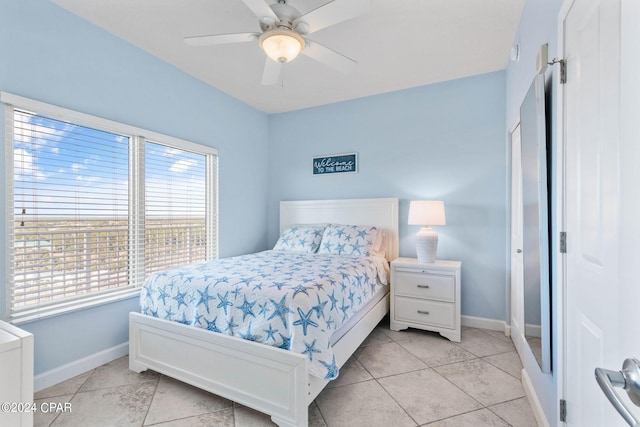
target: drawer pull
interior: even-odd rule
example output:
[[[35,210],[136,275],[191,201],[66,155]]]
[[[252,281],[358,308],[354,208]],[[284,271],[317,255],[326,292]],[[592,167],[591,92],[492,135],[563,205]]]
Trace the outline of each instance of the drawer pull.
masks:
[[[417,310],[418,315],[419,314],[428,315],[430,314],[429,311],[419,310]]]
[[[424,285],[418,284],[417,287],[420,288],[429,289],[430,287],[430,285]]]

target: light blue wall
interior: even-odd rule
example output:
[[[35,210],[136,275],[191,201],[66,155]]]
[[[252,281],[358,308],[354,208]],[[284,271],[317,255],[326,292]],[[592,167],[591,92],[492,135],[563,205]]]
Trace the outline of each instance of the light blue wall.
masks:
[[[0,0],[0,90],[218,148],[219,155],[219,244],[221,257],[262,250],[266,245],[267,166],[263,160],[268,154],[268,116],[208,86],[73,15],[45,0],[14,1]],[[137,298],[127,300],[23,325],[24,329],[34,333],[36,350],[35,370],[37,374],[128,341],[128,312],[138,309]],[[3,243],[0,248],[0,317],[5,312],[6,249]],[[6,200],[5,177],[4,172],[0,176],[0,200]],[[0,209],[0,224],[6,224],[6,209]],[[6,231],[4,225],[0,229],[0,241],[6,242]],[[0,120],[0,139],[4,143],[4,120]],[[3,148],[0,152],[1,165],[5,162]]]
[[[506,115],[507,128],[509,132],[518,121],[519,109],[527,91],[532,82],[536,72],[536,54],[542,44],[549,43],[549,60],[556,56],[557,48],[557,18],[563,0],[528,0],[525,5],[514,43],[518,43],[520,48],[520,57],[518,61],[510,62],[506,71]],[[551,289],[552,301],[552,359],[554,366],[552,375],[542,374],[531,352],[527,351],[523,358],[523,366],[530,378],[550,425],[555,425],[558,418],[558,398],[557,387],[558,381],[557,364],[561,333],[558,329],[557,319],[561,313],[561,307],[557,304],[558,286],[555,274]],[[547,90],[550,94],[551,120],[551,149],[553,153],[556,149],[556,130],[558,114],[556,110],[556,101],[558,89],[555,85],[559,65],[550,67],[546,72],[547,82]],[[551,268],[556,271],[558,260],[557,236],[559,231],[557,225],[558,212],[557,207],[552,205],[551,250],[552,255]],[[558,177],[558,166],[554,157],[551,164],[552,178],[552,200],[555,200],[555,187]]]
[[[488,74],[340,103],[275,115],[270,118],[269,207],[269,244],[275,244],[278,232],[278,204],[280,200],[305,199],[390,197],[400,197],[400,256],[415,256],[415,235],[420,227],[406,225],[409,201],[417,199],[441,199],[445,202],[447,225],[438,227],[439,239],[438,257],[444,259],[462,260],[462,314],[506,321],[505,297],[507,281],[506,262],[506,154],[505,131],[505,72],[496,72]],[[312,175],[312,156],[358,152],[359,172],[355,174]]]
[[[364,197],[400,197],[401,256],[415,256],[414,237],[418,227],[405,225],[410,199],[445,199],[448,225],[437,228],[440,235],[439,257],[463,260],[463,314],[507,321],[507,186],[507,157],[505,132],[516,120],[521,101],[533,77],[537,46],[549,41],[551,54],[555,53],[556,16],[561,0],[527,1],[520,28],[521,61],[511,63],[505,71],[269,117],[194,79],[44,0],[15,1],[0,0],[0,90],[212,146],[219,150],[220,257],[266,249],[276,241],[278,230],[278,201],[292,199]],[[131,299],[22,326],[36,335],[36,375],[127,341],[127,312],[137,310],[137,299]],[[358,152],[360,173],[328,176],[311,175],[311,159],[314,155]],[[531,375],[550,420],[555,418],[555,376]],[[5,269],[0,267],[0,315],[5,314]],[[0,173],[0,200],[6,200],[5,175]],[[0,262],[6,265],[6,245],[0,245]],[[0,224],[6,224],[6,211],[0,208]],[[0,120],[0,138],[4,141],[4,122]],[[0,226],[0,240],[6,241],[5,228]]]

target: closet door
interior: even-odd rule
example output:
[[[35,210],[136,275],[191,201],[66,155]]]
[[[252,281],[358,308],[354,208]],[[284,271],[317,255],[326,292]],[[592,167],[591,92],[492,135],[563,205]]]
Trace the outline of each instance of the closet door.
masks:
[[[520,125],[518,124],[511,135],[511,254],[511,336],[519,352],[522,354],[524,342],[524,312],[523,307],[524,303],[523,294],[523,257],[522,253],[523,241],[523,216],[521,154],[521,142]]]

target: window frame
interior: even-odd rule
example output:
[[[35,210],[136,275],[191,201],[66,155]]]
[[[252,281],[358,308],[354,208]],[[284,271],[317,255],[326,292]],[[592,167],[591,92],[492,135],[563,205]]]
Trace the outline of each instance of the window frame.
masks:
[[[130,298],[138,294],[144,279],[144,253],[141,249],[144,245],[145,196],[144,189],[144,148],[146,140],[168,147],[204,155],[206,159],[205,198],[206,259],[213,259],[218,257],[218,151],[214,148],[144,129],[34,100],[5,92],[0,92],[0,103],[5,104],[5,154],[7,218],[4,225],[6,238],[6,310],[5,319],[14,324],[19,324],[67,313]],[[129,269],[129,285],[108,292],[88,295],[15,312],[12,306],[11,298],[13,286],[12,275],[13,245],[10,238],[13,234],[12,225],[15,217],[14,202],[14,109],[26,110],[36,114],[105,131],[123,134],[129,136],[129,203],[128,210],[130,243],[129,254],[131,265]]]

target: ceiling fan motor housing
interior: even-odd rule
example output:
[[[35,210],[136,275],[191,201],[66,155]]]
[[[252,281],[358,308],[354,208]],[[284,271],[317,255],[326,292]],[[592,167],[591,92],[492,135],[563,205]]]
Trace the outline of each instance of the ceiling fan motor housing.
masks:
[[[262,31],[268,31],[277,28],[283,28],[294,29],[294,21],[301,16],[300,12],[295,8],[283,1],[269,5],[278,19],[277,23],[270,17],[264,17],[260,19],[260,24]]]

